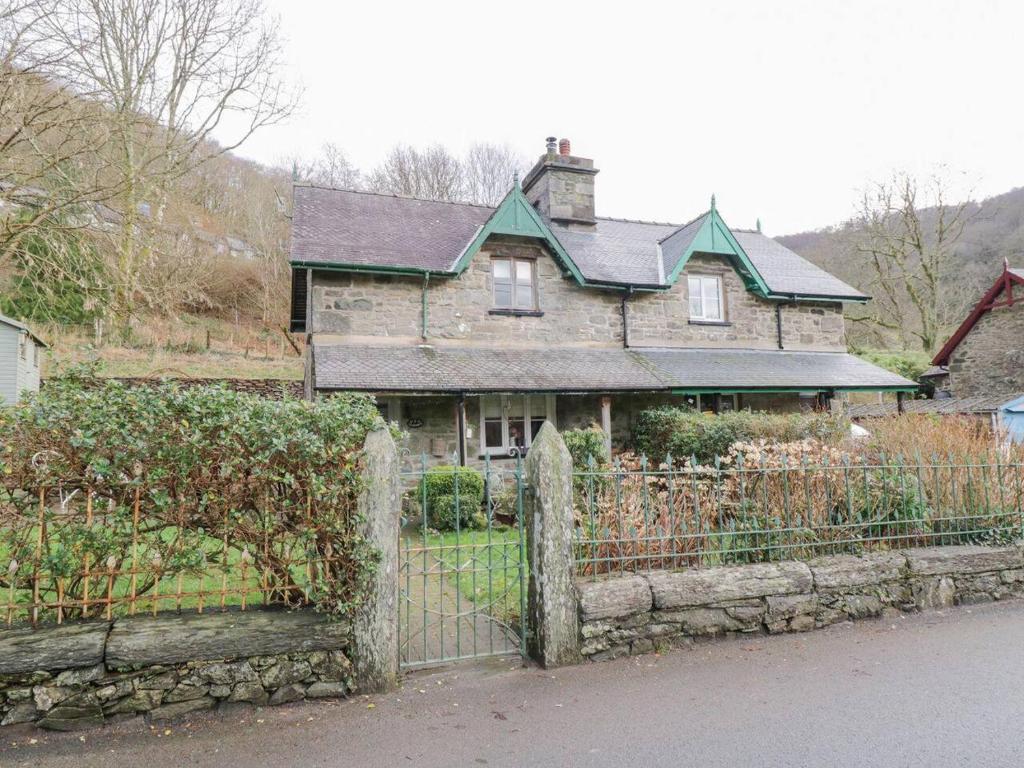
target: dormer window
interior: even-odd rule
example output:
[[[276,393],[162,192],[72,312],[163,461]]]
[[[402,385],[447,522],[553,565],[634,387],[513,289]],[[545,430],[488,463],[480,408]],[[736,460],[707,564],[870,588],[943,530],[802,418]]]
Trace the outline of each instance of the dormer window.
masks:
[[[706,322],[724,322],[724,317],[721,277],[715,276],[693,275],[688,277],[689,315],[691,321]]]
[[[498,310],[525,311],[529,312],[537,309],[536,290],[536,265],[534,260],[518,258],[502,258],[492,259],[493,297],[493,308]]]

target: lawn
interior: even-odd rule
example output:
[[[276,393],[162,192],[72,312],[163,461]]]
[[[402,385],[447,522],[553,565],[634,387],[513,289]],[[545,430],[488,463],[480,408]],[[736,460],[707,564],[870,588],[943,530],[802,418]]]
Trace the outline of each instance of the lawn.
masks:
[[[516,624],[521,613],[520,536],[516,528],[496,527],[492,529],[442,533],[428,532],[425,536],[419,531],[402,537],[401,548],[403,589],[410,595],[434,593],[425,582],[433,582],[440,587],[456,584],[458,593],[455,606],[445,606],[464,612],[472,607],[507,623]]]

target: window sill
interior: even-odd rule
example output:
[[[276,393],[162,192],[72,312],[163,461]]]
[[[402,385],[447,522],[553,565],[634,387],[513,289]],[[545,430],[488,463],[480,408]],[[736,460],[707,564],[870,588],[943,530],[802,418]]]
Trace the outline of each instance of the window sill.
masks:
[[[688,324],[692,325],[707,326],[728,327],[732,326],[732,323],[727,321],[705,320],[701,320],[689,319]]]
[[[489,454],[481,453],[477,456],[478,460],[484,461],[488,459],[493,462],[499,460],[509,460],[514,461],[518,457],[510,455],[506,452],[498,452]],[[525,449],[519,458],[525,458],[529,450],[530,449]]]
[[[510,309],[491,309],[488,314],[503,316],[516,316],[539,317],[543,316],[545,312],[538,310]]]

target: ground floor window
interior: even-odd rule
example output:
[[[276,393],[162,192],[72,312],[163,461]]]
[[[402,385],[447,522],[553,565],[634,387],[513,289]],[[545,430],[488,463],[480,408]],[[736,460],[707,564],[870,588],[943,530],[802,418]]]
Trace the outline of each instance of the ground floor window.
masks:
[[[480,397],[480,431],[481,453],[493,456],[500,455],[524,455],[545,421],[549,420],[555,423],[555,395],[494,395]]]
[[[736,394],[705,393],[684,396],[684,401],[687,406],[702,412],[715,414],[730,411],[738,410],[742,407],[740,403],[740,396]]]

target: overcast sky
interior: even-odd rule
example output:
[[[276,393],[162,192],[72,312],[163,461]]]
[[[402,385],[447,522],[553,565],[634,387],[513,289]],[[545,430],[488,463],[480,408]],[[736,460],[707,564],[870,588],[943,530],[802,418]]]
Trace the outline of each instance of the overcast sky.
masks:
[[[772,235],[831,225],[851,216],[859,189],[897,168],[923,174],[942,166],[978,199],[1024,184],[1024,99],[1021,92],[1024,3],[983,1],[859,2],[592,2],[324,2],[309,0],[266,0],[286,34],[289,74],[305,88],[301,112],[286,124],[263,131],[240,152],[267,164],[293,153],[312,155],[326,140],[339,144],[359,168],[370,169],[392,145],[441,143],[459,152],[474,141],[509,143],[531,160],[542,153],[544,136],[570,137],[574,154],[593,158],[600,171],[596,185],[598,215],[682,222],[705,210],[712,192],[728,224],[749,228],[758,216]]]

